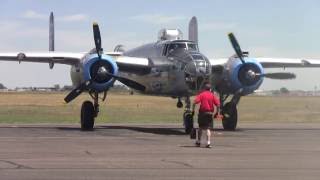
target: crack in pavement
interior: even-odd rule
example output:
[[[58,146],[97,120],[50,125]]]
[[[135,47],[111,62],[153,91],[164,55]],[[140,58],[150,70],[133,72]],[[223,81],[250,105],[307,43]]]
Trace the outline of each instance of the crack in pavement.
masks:
[[[191,168],[195,168],[193,166],[187,163],[178,161],[173,161],[164,159],[160,160],[163,162],[176,164],[185,166],[186,167]]]
[[[33,169],[33,168],[20,164],[16,163],[12,161],[4,160],[0,160],[0,162],[2,162],[15,166],[14,168],[10,168],[13,169]],[[0,168],[1,169],[9,169],[7,168]]]

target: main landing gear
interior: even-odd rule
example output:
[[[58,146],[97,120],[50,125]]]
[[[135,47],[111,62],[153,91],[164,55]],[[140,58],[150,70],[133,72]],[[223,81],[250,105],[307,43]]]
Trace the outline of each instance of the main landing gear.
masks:
[[[236,104],[232,103],[233,102],[229,102],[225,104],[222,109],[223,119],[222,123],[225,130],[234,131],[236,129],[237,123],[237,108]]]
[[[88,101],[83,102],[81,109],[81,129],[85,131],[89,131],[93,130],[95,118],[98,116],[99,110],[99,93],[95,92],[91,92],[89,93],[92,98],[94,102]],[[107,93],[105,91],[101,100],[104,101],[106,98]]]
[[[185,108],[183,115],[183,120],[185,129],[185,133],[188,134],[190,134],[194,126],[193,115],[191,110],[191,106],[190,97],[186,97],[185,102],[186,105]]]
[[[223,104],[222,109],[222,113],[223,117],[222,123],[224,130],[233,131],[235,130],[237,126],[238,114],[237,109],[237,105],[240,99],[240,96],[238,96],[234,95],[231,101],[225,104],[224,105],[223,102],[229,97],[227,96],[225,97],[221,95],[220,96],[222,104]]]

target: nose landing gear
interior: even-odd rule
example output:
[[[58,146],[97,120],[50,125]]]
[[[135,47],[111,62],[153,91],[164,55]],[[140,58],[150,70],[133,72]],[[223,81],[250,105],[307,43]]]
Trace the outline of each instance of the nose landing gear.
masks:
[[[93,92],[89,92],[90,95],[94,101],[94,103],[90,102],[92,101],[87,101],[83,102],[81,109],[81,129],[85,131],[89,131],[93,130],[95,118],[98,116],[99,110],[99,101],[98,103],[99,98],[99,94],[97,92],[91,93]],[[106,98],[107,93],[105,91],[102,100],[103,102]]]
[[[178,99],[177,106],[176,104],[177,108],[182,108],[183,106],[183,104],[180,97]]]
[[[89,130],[93,130],[95,115],[94,117],[95,111],[95,109],[92,102],[90,101],[84,101],[81,108],[81,129],[84,130],[88,131]]]

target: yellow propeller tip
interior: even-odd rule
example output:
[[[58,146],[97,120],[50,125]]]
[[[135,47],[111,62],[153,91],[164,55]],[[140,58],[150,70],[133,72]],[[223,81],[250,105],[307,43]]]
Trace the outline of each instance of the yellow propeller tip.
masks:
[[[93,25],[96,26],[99,24],[97,22],[93,22]]]

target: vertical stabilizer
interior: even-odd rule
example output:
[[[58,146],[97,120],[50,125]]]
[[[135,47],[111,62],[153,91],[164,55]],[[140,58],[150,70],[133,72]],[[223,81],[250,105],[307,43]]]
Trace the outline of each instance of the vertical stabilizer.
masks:
[[[198,45],[198,27],[197,18],[194,16],[193,16],[190,21],[189,24],[189,40],[196,42]]]
[[[49,51],[54,51],[54,19],[53,12],[50,13],[49,26]]]

